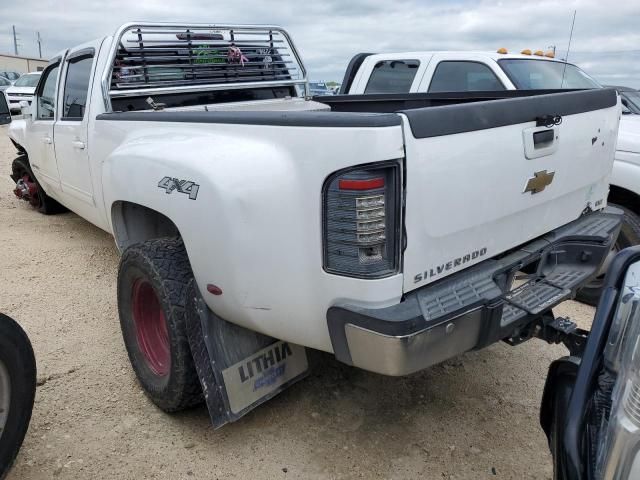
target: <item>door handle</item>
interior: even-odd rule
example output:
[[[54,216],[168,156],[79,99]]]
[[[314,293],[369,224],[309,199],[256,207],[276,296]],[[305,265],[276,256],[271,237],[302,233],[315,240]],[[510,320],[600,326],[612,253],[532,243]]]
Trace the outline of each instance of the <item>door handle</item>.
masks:
[[[47,136],[46,136],[42,138],[43,143],[47,144],[51,144],[52,142],[52,141],[51,137]]]
[[[71,142],[73,147],[76,149],[80,149],[81,150],[85,149],[85,143],[79,140],[75,140]]]

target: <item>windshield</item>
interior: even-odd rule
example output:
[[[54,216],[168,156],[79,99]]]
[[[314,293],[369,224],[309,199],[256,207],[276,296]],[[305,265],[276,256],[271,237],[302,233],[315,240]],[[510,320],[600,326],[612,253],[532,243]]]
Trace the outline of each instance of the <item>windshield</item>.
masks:
[[[620,93],[623,99],[626,100],[626,106],[631,112],[636,114],[640,114],[640,92],[634,91],[622,91]]]
[[[25,74],[18,79],[13,86],[20,87],[35,87],[38,83],[41,74]]]
[[[591,77],[574,65],[563,62],[521,59],[504,59],[498,61],[499,64],[516,87],[518,89],[530,90],[531,89],[579,89],[600,88],[600,85]]]

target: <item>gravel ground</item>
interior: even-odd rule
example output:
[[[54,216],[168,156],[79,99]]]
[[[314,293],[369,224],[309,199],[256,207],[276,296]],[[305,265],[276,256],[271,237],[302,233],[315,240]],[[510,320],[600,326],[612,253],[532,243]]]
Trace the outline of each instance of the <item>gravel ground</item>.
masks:
[[[388,378],[349,368],[325,354],[311,376],[240,420],[214,432],[203,407],[173,416],[162,413],[147,399],[136,382],[120,336],[115,291],[118,254],[111,237],[72,213],[44,217],[11,194],[10,164],[16,153],[6,137],[6,127],[0,127],[0,310],[18,320],[31,337],[38,361],[39,381],[32,421],[23,448],[8,480],[31,479],[169,478],[174,479],[253,478],[257,479],[438,478],[455,479],[478,478],[552,478],[552,470],[546,440],[538,422],[538,408],[549,362],[565,354],[564,348],[534,340],[515,348],[500,344],[464,356],[406,378]],[[568,301],[557,310],[588,327],[593,309]]]

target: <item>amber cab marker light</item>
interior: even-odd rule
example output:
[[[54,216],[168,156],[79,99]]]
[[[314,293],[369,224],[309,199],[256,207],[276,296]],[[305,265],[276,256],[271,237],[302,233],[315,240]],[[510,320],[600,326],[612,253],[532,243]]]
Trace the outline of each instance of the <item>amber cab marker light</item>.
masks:
[[[531,55],[532,53],[530,49],[525,49],[521,51],[521,54],[526,55]]]
[[[545,57],[551,58],[555,58],[555,55],[553,51],[549,51],[545,53]]]
[[[207,284],[207,291],[212,294],[215,295],[220,295],[223,293],[220,287],[217,286],[212,284]]]
[[[499,48],[497,51],[498,54],[507,54],[508,52],[509,51],[505,48]]]
[[[542,56],[544,55],[543,51],[539,50],[535,51],[533,55],[538,56]]]

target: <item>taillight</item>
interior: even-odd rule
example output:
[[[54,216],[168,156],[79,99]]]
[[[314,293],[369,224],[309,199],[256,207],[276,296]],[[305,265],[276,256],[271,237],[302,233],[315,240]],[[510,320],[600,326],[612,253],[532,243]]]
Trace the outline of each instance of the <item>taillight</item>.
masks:
[[[323,192],[324,238],[324,267],[327,272],[348,276],[364,278],[378,278],[397,273],[399,266],[400,208],[400,163],[387,163],[368,167],[362,167],[341,171],[333,175],[326,181]]]

